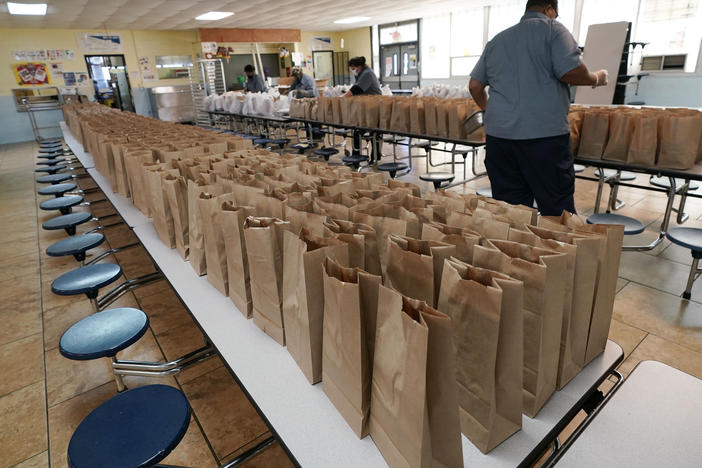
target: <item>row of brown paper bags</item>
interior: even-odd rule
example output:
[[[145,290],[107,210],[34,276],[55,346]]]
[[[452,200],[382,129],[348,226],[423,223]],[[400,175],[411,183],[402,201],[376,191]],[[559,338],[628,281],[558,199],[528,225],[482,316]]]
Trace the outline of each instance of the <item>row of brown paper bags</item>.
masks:
[[[582,158],[619,161],[634,165],[688,170],[702,159],[702,112],[691,109],[668,109],[596,108],[576,110],[569,114],[573,152]]]
[[[479,109],[472,99],[441,99],[430,97],[357,96],[346,98],[335,98],[299,99],[291,101],[290,116],[348,126],[385,130],[463,140],[470,139],[484,141],[484,133],[480,130],[470,135],[466,134],[463,121]]]
[[[376,240],[371,227],[342,221],[327,223],[328,227],[338,224],[345,225],[345,229],[337,228],[330,231],[344,231],[348,240],[358,235],[354,250],[357,258],[351,263],[349,249],[337,240],[317,238],[308,234],[297,235],[291,232],[292,226],[288,223],[276,220],[251,218],[244,224],[245,216],[254,212],[252,208],[235,208],[231,202],[224,204],[222,213],[212,218],[212,222],[202,221],[204,226],[236,220],[234,224],[223,225],[222,232],[229,232],[230,238],[224,237],[230,296],[241,310],[251,310],[258,326],[279,341],[285,340],[290,351],[311,382],[318,382],[320,372],[323,368],[319,351],[322,345],[321,335],[320,300],[328,298],[319,294],[320,272],[317,266],[325,255],[333,256],[342,263],[359,266],[366,262],[365,255],[359,258],[359,251],[363,251],[365,246],[372,246]],[[427,284],[426,278],[433,275],[424,254],[422,265],[417,265],[409,271],[423,271],[416,278],[415,287],[404,279],[403,271],[408,271],[402,260],[396,259],[397,247],[405,241],[407,250],[426,251],[431,242],[410,249],[411,239],[396,238],[388,259],[388,278],[392,285],[403,289],[413,296],[420,294],[433,305],[433,281],[429,290],[422,285]],[[487,431],[489,435],[477,436],[474,431],[466,430],[476,444],[485,452],[515,431],[514,425],[498,425]],[[541,369],[530,374],[525,370],[524,374],[525,384],[531,374],[532,384],[538,387],[537,395],[527,392],[535,410],[545,403],[553,390],[549,390],[548,379],[542,378],[548,373]],[[554,365],[558,365],[561,325],[550,320],[551,328],[548,335],[556,338],[547,348],[552,350],[550,358],[543,357],[537,360],[543,365],[550,360]],[[357,420],[349,416],[348,402],[335,401],[336,405],[352,426],[358,428]],[[202,216],[208,216],[204,203],[217,207],[213,198],[201,198],[198,202]],[[520,403],[522,398],[521,381],[521,366],[511,377],[520,379],[514,391]],[[345,382],[329,382],[330,398],[334,399],[334,392],[346,387]],[[249,289],[241,282],[248,278],[245,264],[249,266],[251,277]],[[470,247],[476,243],[465,242],[471,238],[464,229],[462,242]],[[433,229],[442,239],[447,240],[442,231],[434,225]],[[565,368],[565,372],[576,372],[582,367],[575,364],[572,369]],[[470,421],[473,416],[484,422],[481,416],[463,415],[463,419]],[[608,327],[600,332],[600,339],[606,340]],[[552,367],[552,382],[554,387],[557,367]],[[583,258],[599,258],[590,250]],[[545,281],[558,289],[557,282],[552,278]],[[441,242],[434,242],[432,249],[442,249]],[[276,270],[273,259],[278,259],[281,263]],[[241,258],[241,262],[231,261],[233,248],[234,259]],[[211,277],[208,268],[208,277],[213,283],[219,281]],[[432,232],[432,226],[425,225],[425,231]],[[484,357],[480,356],[476,362],[484,363]],[[522,423],[521,416],[512,419]],[[540,384],[537,378],[540,371],[542,376]],[[381,275],[372,275],[380,282]],[[247,301],[242,297],[250,291]],[[325,377],[325,392],[327,382],[331,377]],[[433,264],[434,257],[430,257],[429,264]],[[410,252],[412,258],[419,252]],[[563,278],[561,274],[555,274],[556,278]],[[521,402],[517,412],[521,415]],[[488,437],[488,442],[479,437]],[[616,270],[613,277],[616,283]],[[237,287],[232,281],[240,283]],[[244,250],[249,253],[242,256]],[[497,346],[497,340],[492,344]]]

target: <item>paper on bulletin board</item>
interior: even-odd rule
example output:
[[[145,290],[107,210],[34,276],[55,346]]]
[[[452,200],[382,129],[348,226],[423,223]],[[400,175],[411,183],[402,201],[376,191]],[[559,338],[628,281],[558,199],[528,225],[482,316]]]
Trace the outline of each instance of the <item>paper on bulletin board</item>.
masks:
[[[69,87],[72,86],[76,86],[76,77],[74,72],[64,72],[62,73],[63,77],[65,86]]]
[[[50,65],[51,73],[57,76],[61,75],[63,71],[63,65],[60,61],[55,63],[51,63]]]
[[[120,33],[106,34],[82,32],[78,32],[76,35],[79,49],[86,52],[122,52],[122,41]]]
[[[30,62],[26,63],[20,63],[12,65],[13,69],[18,85],[23,86],[48,85],[50,84],[50,74],[47,65],[44,63],[33,63]]]

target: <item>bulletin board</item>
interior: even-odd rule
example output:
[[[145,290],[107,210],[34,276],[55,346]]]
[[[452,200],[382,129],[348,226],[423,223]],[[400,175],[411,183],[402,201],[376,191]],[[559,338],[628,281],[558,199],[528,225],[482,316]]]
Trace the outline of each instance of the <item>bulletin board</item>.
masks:
[[[12,64],[13,71],[17,81],[18,85],[23,86],[51,85],[49,69],[46,63],[30,62]]]

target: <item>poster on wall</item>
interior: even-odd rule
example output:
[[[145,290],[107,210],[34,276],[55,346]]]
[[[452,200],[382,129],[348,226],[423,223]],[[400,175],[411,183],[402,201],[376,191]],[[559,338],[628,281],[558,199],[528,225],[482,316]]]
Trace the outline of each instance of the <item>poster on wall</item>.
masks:
[[[211,59],[215,57],[216,53],[217,53],[218,47],[216,42],[201,42],[201,48],[205,58],[207,59]]]
[[[122,42],[120,33],[108,34],[78,32],[76,35],[78,44],[80,49],[85,52],[122,52]]]
[[[55,63],[51,63],[50,65],[51,73],[57,76],[60,76],[63,71],[63,65],[60,61]]]
[[[46,85],[50,84],[50,76],[46,63],[37,63],[29,62],[27,63],[20,63],[12,65],[13,69],[18,85],[25,86]]]
[[[332,44],[331,37],[313,37],[310,41],[310,49],[314,51],[328,50],[332,50]]]
[[[30,61],[41,60],[52,61],[73,60],[75,59],[75,55],[74,51],[67,49],[42,49],[40,50],[14,50],[11,52],[11,56],[14,61]]]
[[[139,57],[138,60],[139,65],[142,78],[143,82],[153,82],[159,80],[155,73],[148,57]]]
[[[76,77],[74,72],[64,72],[62,73],[63,77],[65,86],[69,87],[71,86],[75,86],[76,84]]]

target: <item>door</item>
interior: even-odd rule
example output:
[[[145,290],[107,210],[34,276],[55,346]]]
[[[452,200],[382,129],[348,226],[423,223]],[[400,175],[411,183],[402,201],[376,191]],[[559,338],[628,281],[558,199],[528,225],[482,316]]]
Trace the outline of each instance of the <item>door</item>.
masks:
[[[97,102],[123,110],[134,112],[134,107],[131,92],[131,88],[126,65],[124,55],[85,55],[85,59],[89,74],[95,88]]]
[[[392,89],[401,89],[400,72],[401,63],[400,46],[396,46],[382,46],[380,51],[381,69],[381,80],[382,84],[387,84]]]
[[[411,43],[400,46],[400,89],[408,90],[419,86],[419,76],[418,69],[419,65],[418,44],[416,43]]]
[[[334,54],[333,51],[313,51],[313,62],[314,76],[315,80],[321,80],[326,79],[332,82],[334,75],[334,65],[333,58]]]

